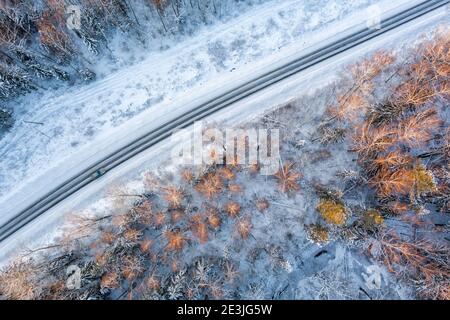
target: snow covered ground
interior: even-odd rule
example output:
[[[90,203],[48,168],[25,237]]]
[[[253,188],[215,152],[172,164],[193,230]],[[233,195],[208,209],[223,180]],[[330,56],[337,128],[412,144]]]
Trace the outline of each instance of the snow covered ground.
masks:
[[[384,269],[380,268],[371,260],[340,242],[331,242],[320,246],[308,240],[306,226],[316,221],[315,203],[317,198],[303,181],[311,181],[315,178],[329,182],[337,171],[352,165],[352,155],[340,147],[335,148],[331,159],[315,162],[308,152],[314,149],[312,145],[302,145],[295,153],[303,174],[301,191],[291,197],[280,196],[280,191],[265,185],[262,177],[258,177],[260,183],[247,184],[241,180],[246,198],[265,196],[270,200],[270,210],[264,214],[252,213],[248,207],[244,214],[252,216],[252,236],[244,242],[230,238],[232,224],[225,223],[223,230],[214,234],[213,240],[205,245],[190,245],[182,259],[182,263],[192,263],[198,257],[226,258],[234,262],[243,276],[239,281],[238,297],[252,299],[374,299],[405,299],[414,297],[409,287],[398,281]],[[284,80],[210,117],[207,122],[223,127],[244,126],[261,122],[261,115],[274,113],[283,120],[283,109],[276,109],[282,106],[291,105],[286,110],[296,109],[298,117],[278,124],[285,135],[293,136],[301,144],[302,139],[310,141],[318,121],[327,106],[329,95],[333,95],[331,83],[338,77],[342,67],[379,48],[396,48],[401,51],[401,44],[408,46],[418,35],[431,29],[448,17],[448,12],[443,10],[427,15],[419,21],[404,26],[347,53],[339,55],[313,68]],[[54,208],[2,244],[0,262],[19,247],[33,247],[50,242],[61,233],[61,228],[57,228],[72,211],[92,212],[101,216],[112,211],[113,204],[110,197],[105,197],[105,192],[113,185],[122,184],[133,192],[143,192],[144,187],[142,178],[146,172],[156,170],[169,173],[174,168],[168,158],[173,143],[166,141],[143,153],[99,179]],[[194,94],[189,95],[191,99],[184,107],[188,109],[206,93],[211,91],[215,94],[227,88],[227,84],[233,81],[246,79],[253,69],[262,70],[275,59],[279,61],[296,52],[303,46],[298,43],[262,59],[257,63],[243,67],[210,83]],[[112,129],[98,134],[107,140],[107,135],[120,129],[123,133],[114,133],[116,138],[110,145],[115,146],[125,142],[127,134],[134,135],[151,125],[150,117],[153,122],[163,121],[167,116],[150,108],[139,115],[114,129],[111,123],[106,127]],[[172,102],[166,101],[161,104],[170,113],[182,112],[180,103],[185,95],[181,94]],[[373,288],[366,280],[374,274],[374,270],[380,272],[380,288]],[[93,138],[92,143],[98,142],[100,146],[87,155],[95,158],[95,152],[107,153],[109,147]],[[71,161],[76,169],[81,158],[78,156]],[[137,86],[123,90],[129,92],[137,91]],[[48,179],[41,179],[42,187],[48,184]],[[193,201],[195,206],[199,206],[200,198]],[[9,200],[8,208],[15,206],[13,201]],[[94,146],[88,143],[79,150]],[[299,148],[290,144],[289,149],[294,150]],[[242,202],[244,206],[252,206],[250,202]],[[225,194],[225,198],[233,196]],[[130,96],[130,101],[136,101]]]
[[[402,41],[406,44],[418,34],[435,25],[443,19],[447,18],[445,10],[425,16],[420,22],[411,23],[400,30],[393,31],[384,37],[371,41],[365,46],[352,51],[351,54],[340,55],[304,73],[296,75],[254,95],[237,104],[215,115],[209,120],[220,122],[224,125],[235,125],[241,122],[249,121],[252,117],[256,117],[265,110],[297,98],[301,95],[309,94],[331,82],[336,75],[336,71],[344,64],[353,61],[357,58],[380,47],[389,47]],[[89,208],[94,211],[99,212],[108,208],[107,199],[100,198],[105,187],[122,180],[128,183],[134,178],[140,177],[142,170],[157,167],[167,159],[167,153],[173,146],[169,143],[165,142],[145,152],[96,181],[50,211],[46,215],[35,221],[15,235],[14,239],[10,239],[2,244],[1,258],[5,258],[19,246],[24,244],[35,245],[49,241],[54,237],[55,233],[49,233],[50,229],[60,223],[64,218],[64,214],[76,209],[86,209],[86,203],[94,203]],[[142,124],[145,128],[145,121],[134,120],[129,122],[132,128]],[[243,74],[249,74],[254,65],[242,68]],[[11,208],[17,207],[16,203],[10,202],[1,205],[7,205]],[[227,81],[235,78],[236,74],[221,78]],[[285,52],[294,52],[299,49],[294,46]],[[260,65],[256,64],[257,69],[266,63],[263,59]],[[151,110],[141,114],[146,115],[152,115]],[[44,187],[47,180],[42,179]],[[137,182],[130,182],[131,186]],[[166,170],[171,168],[165,165]],[[203,91],[197,93],[201,96]],[[311,116],[305,113],[305,117]]]
[[[19,101],[16,125],[1,141],[0,152],[0,207],[4,208],[0,220],[10,212],[10,208],[19,209],[25,199],[30,201],[70,177],[77,170],[117,147],[118,141],[127,141],[137,134],[136,123],[143,129],[150,123],[157,123],[159,116],[169,114],[182,104],[186,104],[214,90],[218,91],[232,78],[249,76],[284,58],[347,29],[352,25],[365,21],[368,15],[366,8],[372,4],[378,4],[383,11],[412,2],[408,1],[321,1],[268,1],[227,22],[205,27],[194,37],[175,45],[163,52],[155,52],[146,56],[144,61],[111,74],[100,80],[89,85],[29,95]]]

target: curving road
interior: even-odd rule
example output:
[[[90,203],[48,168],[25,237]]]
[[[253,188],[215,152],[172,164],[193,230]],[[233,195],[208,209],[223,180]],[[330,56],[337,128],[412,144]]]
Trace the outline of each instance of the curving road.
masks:
[[[162,124],[157,128],[133,141],[125,147],[115,151],[81,172],[74,174],[72,178],[52,190],[39,200],[33,203],[9,220],[0,226],[0,242],[6,239],[24,226],[38,217],[65,199],[95,180],[100,176],[161,141],[169,137],[176,130],[187,127],[211,114],[243,99],[288,77],[318,64],[336,55],[351,49],[402,25],[449,4],[450,0],[428,0],[395,15],[382,20],[379,29],[363,27],[351,35],[344,36],[327,45],[306,54],[285,65],[269,71],[261,76],[226,92],[200,105],[186,113]]]

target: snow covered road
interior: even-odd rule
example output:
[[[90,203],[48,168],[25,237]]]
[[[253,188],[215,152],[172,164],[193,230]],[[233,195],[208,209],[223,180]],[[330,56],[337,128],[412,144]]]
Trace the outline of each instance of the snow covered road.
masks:
[[[401,30],[396,30],[382,39],[373,40],[370,44],[353,52],[349,55],[338,56],[323,64],[310,70],[305,74],[297,75],[283,81],[267,90],[263,91],[215,116],[214,119],[226,119],[234,124],[248,116],[255,115],[256,111],[260,111],[288,100],[298,95],[300,87],[303,94],[317,85],[323,84],[324,76],[332,80],[333,72],[337,66],[382,45],[391,45],[397,38],[405,39],[425,28],[429,24],[435,23],[445,17],[446,11],[442,10],[426,17],[419,23],[410,24]],[[68,210],[80,206],[97,195],[102,188],[118,178],[131,172],[145,164],[157,162],[165,151],[170,150],[170,144],[165,143],[140,155],[126,164],[121,166],[109,174],[67,200],[64,204],[59,205],[52,210],[48,214],[19,232],[14,240],[3,243],[2,255],[7,253],[20,243],[19,240],[29,239],[30,234],[37,236],[37,231],[45,234],[45,230],[53,224]],[[145,121],[133,120],[129,127],[135,129],[141,125],[145,130]],[[241,77],[256,69],[252,66],[242,69]],[[235,75],[229,75],[227,78],[235,80]],[[203,92],[199,92],[196,96],[199,100]],[[225,88],[215,88],[219,91]],[[295,52],[295,47],[290,53]]]
[[[400,0],[394,4],[388,1],[269,1],[234,20],[205,29],[196,36],[164,52],[150,54],[146,60],[134,66],[124,69],[90,85],[46,93],[42,96],[32,95],[23,100],[21,109],[26,110],[18,116],[17,125],[1,140],[0,153],[0,205],[3,209],[0,221],[5,217],[5,211],[9,212],[8,204],[15,208],[24,201],[34,200],[36,194],[66,180],[79,167],[87,166],[106,152],[117,148],[118,144],[132,140],[140,130],[177,110],[183,105],[193,102],[212,92],[223,90],[223,84],[255,73],[337,33],[342,32],[352,25],[363,22],[367,17],[366,7],[375,2],[385,11],[410,2]]]
[[[200,104],[192,106],[175,114],[166,122],[156,123],[151,127],[147,128],[147,132],[129,144],[119,148],[106,155],[92,166],[73,174],[73,178],[65,182],[41,198],[39,202],[29,207],[4,225],[0,226],[0,242],[38,216],[44,213],[54,205],[91,183],[100,172],[107,172],[161,141],[168,138],[178,128],[187,126],[229,106],[280,81],[323,62],[332,57],[358,46],[375,37],[379,37],[385,33],[434,10],[446,4],[446,0],[436,0],[414,7],[410,10],[386,17],[380,24],[380,28],[367,28],[365,24],[357,30],[346,33],[320,45],[301,52],[300,56],[279,66],[275,64],[271,69],[264,70],[264,74],[258,75],[246,82],[234,82],[230,90],[221,92],[210,100]]]

